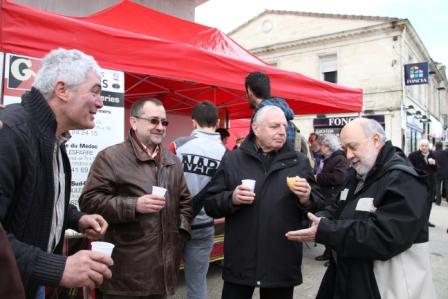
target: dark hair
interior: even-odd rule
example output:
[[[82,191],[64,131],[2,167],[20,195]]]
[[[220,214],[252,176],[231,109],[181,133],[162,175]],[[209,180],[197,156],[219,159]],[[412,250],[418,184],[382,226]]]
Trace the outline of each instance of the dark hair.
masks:
[[[202,127],[208,127],[208,128],[216,126],[218,118],[218,112],[216,106],[212,103],[208,101],[201,101],[194,106],[192,112],[192,118]]]
[[[255,96],[256,97],[263,100],[271,97],[270,85],[270,81],[269,77],[265,74],[260,72],[250,72],[245,79],[245,84],[246,92],[249,88]]]
[[[227,129],[223,128],[217,128],[215,131],[220,134],[221,138],[222,141],[225,138],[230,136],[230,135]]]
[[[437,150],[442,150],[443,148],[443,142],[439,141],[437,143],[436,141],[435,148]]]
[[[157,106],[163,106],[163,103],[159,100],[155,98],[140,98],[132,104],[130,111],[130,115],[133,116],[141,116],[142,111],[143,107],[146,102],[151,102]]]

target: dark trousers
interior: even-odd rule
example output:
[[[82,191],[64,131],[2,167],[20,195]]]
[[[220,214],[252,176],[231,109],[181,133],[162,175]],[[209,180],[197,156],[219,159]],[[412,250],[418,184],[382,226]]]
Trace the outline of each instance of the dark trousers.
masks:
[[[435,181],[435,201],[437,205],[440,205],[441,203],[442,191],[443,179],[439,178],[436,177]]]
[[[255,287],[236,284],[224,281],[224,284],[222,294],[222,299],[251,299],[254,291]],[[294,286],[291,287],[281,288],[260,288],[260,299],[293,299]]]

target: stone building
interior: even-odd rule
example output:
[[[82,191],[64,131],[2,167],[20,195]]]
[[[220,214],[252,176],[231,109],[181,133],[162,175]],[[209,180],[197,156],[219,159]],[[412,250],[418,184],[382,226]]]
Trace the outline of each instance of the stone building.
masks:
[[[351,87],[363,88],[363,115],[372,117],[384,124],[387,136],[396,145],[408,152],[416,148],[420,139],[427,137],[433,142],[440,140],[447,140],[446,132],[448,107],[447,80],[445,72],[445,66],[432,60],[430,55],[409,20],[395,18],[267,10],[228,33],[231,37],[251,52],[265,61],[280,68],[298,72],[313,78],[324,80]],[[304,115],[296,117],[296,122],[306,136],[312,131],[325,132],[338,132],[345,123],[359,114],[354,113],[333,115]],[[405,85],[404,70],[406,64],[428,62],[428,76],[425,84],[413,85]]]

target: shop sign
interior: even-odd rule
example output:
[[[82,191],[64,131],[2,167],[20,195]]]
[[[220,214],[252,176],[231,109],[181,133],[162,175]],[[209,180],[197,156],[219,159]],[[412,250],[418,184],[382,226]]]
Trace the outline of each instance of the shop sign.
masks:
[[[408,64],[404,65],[405,79],[405,85],[409,85],[428,84],[428,62],[421,62],[423,63],[418,63]]]

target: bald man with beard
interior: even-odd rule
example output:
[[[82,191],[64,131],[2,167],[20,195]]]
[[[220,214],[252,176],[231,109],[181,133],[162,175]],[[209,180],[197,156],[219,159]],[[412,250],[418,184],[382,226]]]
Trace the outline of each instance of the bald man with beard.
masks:
[[[428,198],[428,189],[424,177],[419,173],[400,155],[390,141],[386,140],[383,128],[374,120],[359,118],[346,125],[341,132],[341,145],[352,165],[352,169],[336,203],[315,215],[308,213],[312,226],[306,229],[286,233],[288,239],[298,241],[314,241],[328,246],[332,252],[329,266],[324,276],[316,298],[320,299],[325,298],[401,298],[435,298],[429,255],[427,218],[428,202],[423,199]]]

